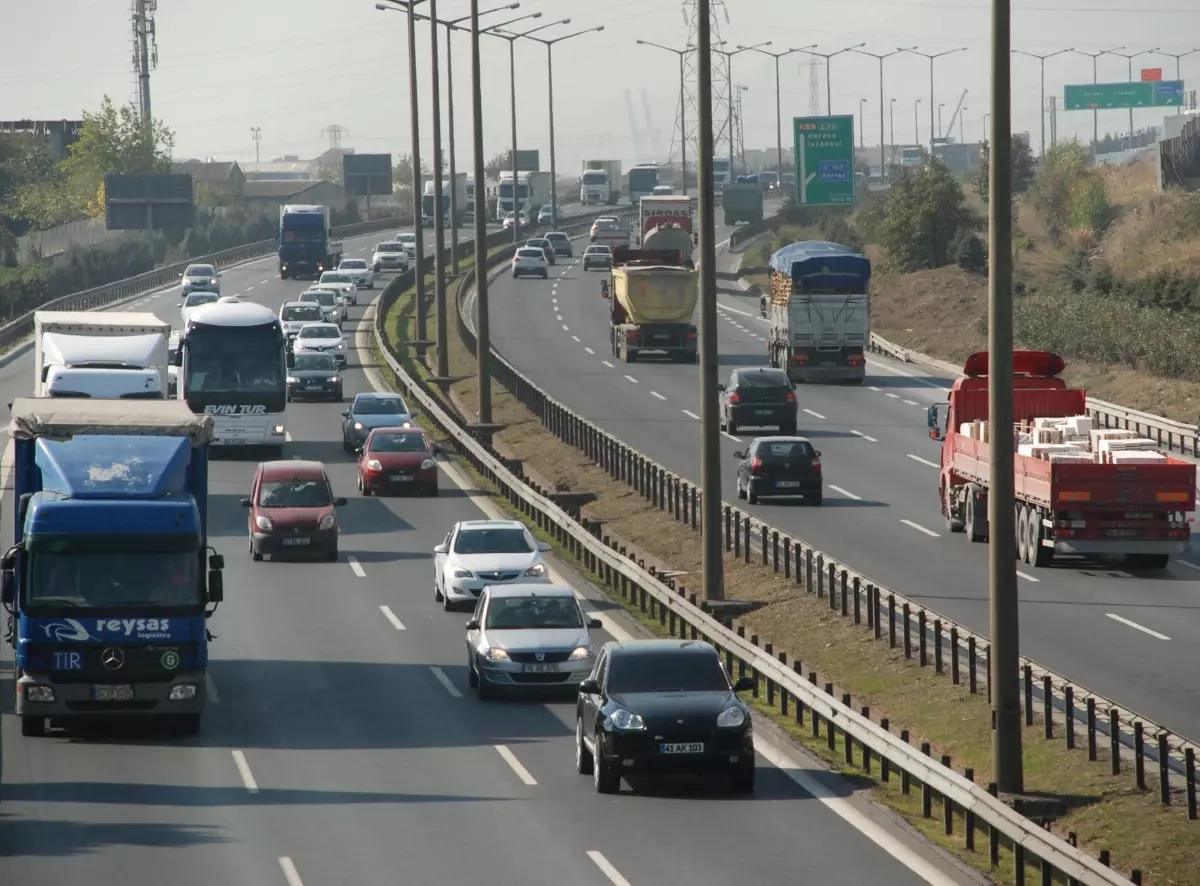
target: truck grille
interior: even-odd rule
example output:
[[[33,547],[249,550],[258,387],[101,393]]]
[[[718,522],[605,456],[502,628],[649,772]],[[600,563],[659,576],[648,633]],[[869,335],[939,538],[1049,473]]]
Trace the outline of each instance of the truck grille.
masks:
[[[29,644],[28,651],[31,663],[37,662],[46,670],[52,673],[56,682],[64,684],[94,683],[169,682],[179,671],[185,661],[196,652],[195,644],[152,646],[124,646],[113,644],[52,645],[46,644]],[[114,650],[122,660],[118,667],[105,666],[106,657],[112,664]],[[79,659],[68,658],[72,653],[78,653]],[[174,667],[165,667],[174,661]]]

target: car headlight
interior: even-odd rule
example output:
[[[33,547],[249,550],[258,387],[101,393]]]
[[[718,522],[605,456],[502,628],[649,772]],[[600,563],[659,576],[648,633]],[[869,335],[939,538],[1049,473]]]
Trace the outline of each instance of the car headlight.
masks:
[[[639,731],[645,729],[645,724],[643,718],[639,715],[624,709],[618,709],[609,718],[610,722],[614,728],[624,731]]]
[[[368,470],[378,471],[382,470],[381,464],[378,460],[374,459],[369,459],[366,464]]]
[[[588,646],[578,646],[569,656],[569,660],[585,660],[591,658],[591,648]]]
[[[297,384],[300,380],[297,378],[292,376],[288,376],[286,380],[288,384]]]
[[[524,574],[527,576],[538,577],[545,575],[546,571],[546,566],[542,563],[538,563],[526,570]]]
[[[454,578],[466,579],[473,577],[473,573],[469,570],[461,568],[454,568],[452,574]]]
[[[272,521],[268,518],[264,516],[259,516],[255,518],[255,524],[258,529],[265,532],[269,532],[272,531],[273,527]]]
[[[215,278],[211,278],[213,279],[210,279],[210,284],[216,285],[219,281]]]
[[[332,383],[336,383],[340,382],[340,377],[337,375],[333,375],[328,377],[328,381]]]
[[[363,426],[361,422],[355,422],[354,427],[355,430],[363,430]]]
[[[345,345],[344,342],[343,342],[336,345],[335,350],[341,351],[345,349]]]
[[[333,528],[335,524],[335,515],[330,514],[321,518],[318,527],[321,530],[328,530]]]
[[[744,711],[738,706],[731,706],[723,711],[718,715],[717,722],[717,727],[740,727],[745,723],[746,719]]]
[[[272,431],[274,435],[281,435],[285,434],[285,425],[279,424],[273,427]]]
[[[436,467],[437,463],[434,459],[426,459],[421,463],[420,468],[422,470],[431,470]]]
[[[488,648],[483,652],[486,658],[493,661],[511,661],[509,654],[505,650],[497,648]]]

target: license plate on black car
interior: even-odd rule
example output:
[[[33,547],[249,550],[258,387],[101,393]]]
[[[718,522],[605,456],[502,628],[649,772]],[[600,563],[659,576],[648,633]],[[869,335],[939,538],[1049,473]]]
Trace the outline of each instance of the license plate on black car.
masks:
[[[323,385],[317,384],[310,384],[305,386],[305,390],[313,391],[317,391],[321,389]]]
[[[757,416],[768,416],[773,414],[774,410],[770,409],[756,409],[753,413]]]
[[[408,475],[398,474],[393,474],[395,475],[390,475],[389,479],[393,482],[411,482],[414,478]]]
[[[664,743],[660,744],[660,751],[664,754],[693,754],[704,753],[704,742],[688,742],[686,743]]]
[[[122,685],[97,685],[93,686],[92,699],[96,701],[129,701],[133,699],[134,695],[132,686],[127,684]]]
[[[284,546],[302,546],[310,544],[311,539],[302,537],[300,538],[284,538],[282,542]]]
[[[779,488],[798,488],[800,485],[799,481],[777,481],[775,485]]]

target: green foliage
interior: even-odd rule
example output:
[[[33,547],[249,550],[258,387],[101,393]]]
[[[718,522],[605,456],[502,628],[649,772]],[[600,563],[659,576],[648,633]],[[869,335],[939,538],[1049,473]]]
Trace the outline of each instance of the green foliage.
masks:
[[[871,192],[860,202],[854,216],[854,224],[856,229],[867,242],[878,242],[882,236],[883,224],[887,214],[888,197],[886,193]],[[899,177],[893,177],[893,186]]]
[[[219,214],[198,209],[196,226],[186,232],[181,245],[181,260],[190,259],[260,241],[276,238],[278,229],[278,218],[265,213],[240,210]]]
[[[1011,143],[1012,161],[1012,191],[1014,195],[1026,192],[1034,180],[1034,160],[1031,148],[1018,136],[1013,135]],[[981,145],[981,170],[973,176],[973,185],[976,192],[985,204],[989,201],[990,185],[990,143],[985,140]]]
[[[960,233],[955,245],[955,262],[959,268],[969,271],[984,274],[988,269],[988,257],[986,249],[980,239],[975,233],[964,229]]]
[[[25,134],[0,134],[0,229],[13,238],[23,236],[31,226],[30,220],[12,213],[12,202],[23,189],[54,174],[55,164],[48,144],[45,140]],[[10,244],[10,238],[0,234],[0,240]]]
[[[944,164],[933,159],[926,167],[893,183],[888,195],[878,239],[885,252],[889,265],[899,272],[946,266],[954,260],[953,247],[962,230],[975,230],[979,223],[966,206],[961,188]]]
[[[1076,142],[1067,142],[1050,148],[1030,192],[1034,203],[1045,219],[1050,236],[1055,245],[1061,245],[1069,231],[1089,241],[1104,230],[1111,221],[1112,211],[1106,186],[1103,180],[1090,165],[1089,158],[1083,147]]]

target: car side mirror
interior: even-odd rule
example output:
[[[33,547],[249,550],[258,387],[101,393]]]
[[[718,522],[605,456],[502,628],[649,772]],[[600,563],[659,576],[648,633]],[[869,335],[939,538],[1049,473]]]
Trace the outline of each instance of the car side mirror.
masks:
[[[726,390],[726,386],[723,384],[718,384],[716,389],[720,392],[724,392]]]
[[[927,411],[927,423],[929,430],[929,437],[934,440],[942,440],[939,417],[939,407],[937,403],[929,407]]]
[[[339,497],[334,499],[334,503],[335,507],[345,507],[347,504],[347,498],[343,497]]]
[[[251,499],[248,497],[244,497],[240,499],[240,506],[247,508],[251,507]]]
[[[183,307],[183,303],[177,303],[176,306],[177,308],[181,308]]]
[[[343,417],[349,417],[350,415],[350,410],[344,410],[339,414]]]
[[[821,451],[815,451],[815,455],[819,458],[823,456],[822,455]]]
[[[598,619],[593,618],[588,620],[587,625],[588,630],[601,630],[603,627],[603,623]]]
[[[433,550],[435,554],[444,555],[449,552],[449,547],[446,543],[442,543],[435,546]]]
[[[748,676],[744,676],[738,678],[735,682],[733,688],[735,692],[753,691],[756,686],[756,682],[755,678]]]
[[[16,585],[15,584],[15,570],[6,567],[0,574],[0,601],[5,606],[10,608],[14,605]]]
[[[213,570],[222,570],[225,566],[225,564],[223,555],[217,554],[212,554],[209,558],[209,568]]]
[[[465,625],[466,630],[471,631],[476,631],[480,629],[480,623],[477,619],[472,619],[467,621]]]
[[[208,602],[215,603],[219,603],[223,601],[223,572],[216,570],[210,570],[208,574],[208,592],[207,596]]]
[[[599,694],[600,690],[598,682],[594,679],[588,678],[580,682],[578,689],[579,694],[586,695],[594,695]]]
[[[744,452],[740,451],[736,451],[733,453],[733,457],[740,460],[744,459],[746,457]]]
[[[538,542],[538,550],[541,552],[547,552],[552,550],[552,545],[546,542]]]

